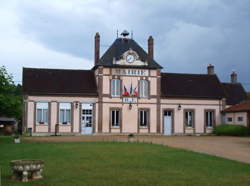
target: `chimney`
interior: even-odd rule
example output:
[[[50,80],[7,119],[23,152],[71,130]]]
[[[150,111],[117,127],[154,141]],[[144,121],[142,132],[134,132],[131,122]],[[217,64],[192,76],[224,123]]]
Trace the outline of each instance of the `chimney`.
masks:
[[[231,74],[231,83],[237,83],[237,73],[233,71]]]
[[[94,64],[96,65],[98,63],[100,55],[100,36],[98,31],[95,36],[95,44],[94,48],[95,46],[94,53]]]
[[[154,55],[154,40],[152,36],[149,36],[148,41],[148,56],[152,57],[153,59]]]
[[[214,66],[211,64],[210,63],[207,67],[207,74],[210,75],[214,75]]]

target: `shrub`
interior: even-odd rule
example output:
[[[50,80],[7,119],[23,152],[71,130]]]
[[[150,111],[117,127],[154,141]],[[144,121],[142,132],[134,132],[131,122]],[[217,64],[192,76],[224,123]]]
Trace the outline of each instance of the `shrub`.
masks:
[[[231,124],[223,124],[225,125],[220,125],[215,127],[213,131],[213,132],[215,135],[224,136],[245,136],[250,135],[250,129],[244,126]]]

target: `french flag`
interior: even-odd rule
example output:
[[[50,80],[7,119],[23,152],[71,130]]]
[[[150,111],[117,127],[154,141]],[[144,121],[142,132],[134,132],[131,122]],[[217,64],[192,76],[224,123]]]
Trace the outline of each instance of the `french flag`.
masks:
[[[136,86],[133,92],[133,93],[136,97],[138,94],[137,88]]]
[[[131,84],[130,91],[130,95],[134,94],[133,93],[132,82]]]
[[[129,96],[129,92],[127,90],[125,86],[124,85],[124,90],[123,95],[125,96]]]

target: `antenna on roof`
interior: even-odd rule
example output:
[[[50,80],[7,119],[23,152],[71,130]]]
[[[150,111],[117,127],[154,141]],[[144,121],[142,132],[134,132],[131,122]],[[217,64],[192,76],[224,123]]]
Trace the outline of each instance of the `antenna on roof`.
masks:
[[[118,28],[117,30],[117,39],[118,37]]]
[[[133,30],[131,30],[131,39],[133,39]]]
[[[125,39],[129,34],[130,33],[126,30],[124,30],[121,34]]]

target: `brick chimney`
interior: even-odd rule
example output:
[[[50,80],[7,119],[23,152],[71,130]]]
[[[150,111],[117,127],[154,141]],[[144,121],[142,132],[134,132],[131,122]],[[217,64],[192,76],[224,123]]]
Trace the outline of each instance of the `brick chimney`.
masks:
[[[94,64],[95,66],[98,62],[100,57],[100,36],[98,31],[95,36],[95,44],[94,48],[95,46],[94,51]]]
[[[152,57],[153,59],[154,55],[154,40],[152,36],[149,36],[148,41],[148,56]]]
[[[231,83],[237,83],[237,73],[233,71],[231,74]]]
[[[214,75],[214,66],[211,64],[210,63],[207,67],[207,74],[210,75]]]

